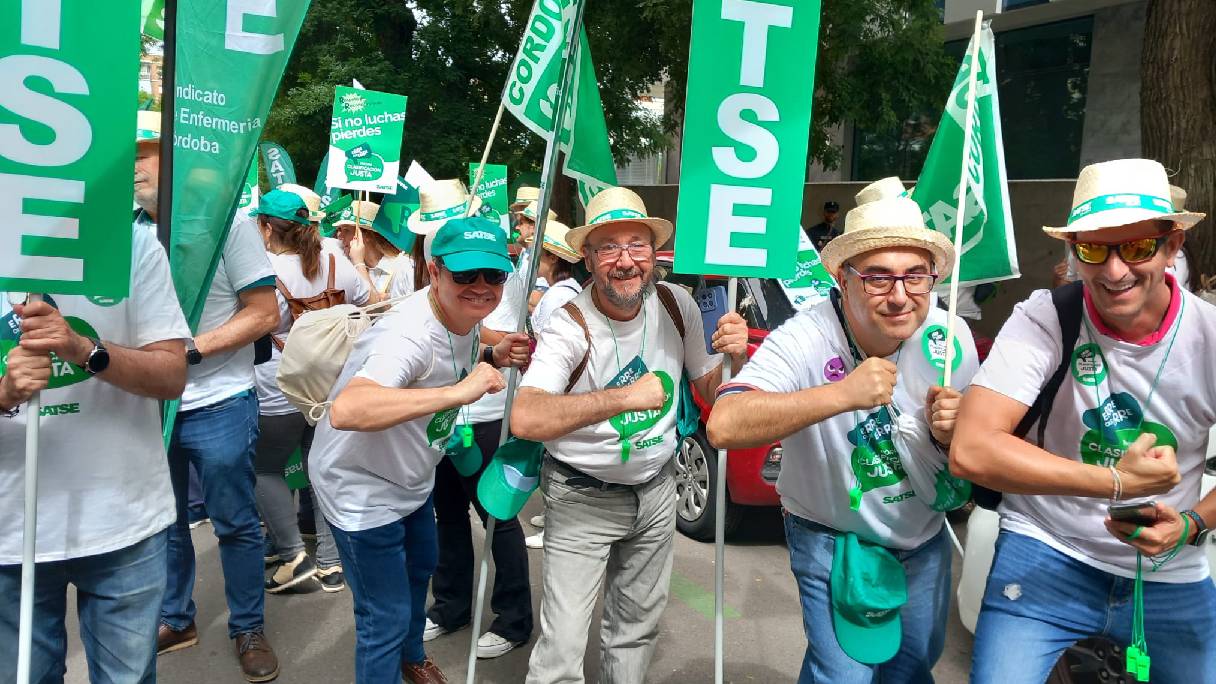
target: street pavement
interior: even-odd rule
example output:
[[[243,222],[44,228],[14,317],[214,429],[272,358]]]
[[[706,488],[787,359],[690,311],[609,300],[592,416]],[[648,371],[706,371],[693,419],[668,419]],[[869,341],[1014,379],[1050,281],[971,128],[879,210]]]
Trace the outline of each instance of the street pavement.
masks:
[[[779,515],[775,509],[752,510],[726,549],[725,681],[739,683],[795,682],[805,646],[798,595],[790,570]],[[350,591],[327,595],[318,589],[310,593],[266,596],[266,633],[281,661],[280,683],[339,684],[353,682],[354,625]],[[671,596],[661,624],[661,632],[646,682],[660,684],[713,682],[714,603],[713,598],[714,545],[693,541],[677,533]],[[159,657],[157,680],[163,684],[207,683],[238,684],[243,682],[226,630],[226,610],[216,542],[211,527],[205,524],[193,532],[198,558],[198,577],[194,595],[198,608],[199,646]],[[939,684],[966,683],[972,639],[959,620],[952,603],[944,654],[933,672]],[[470,630],[465,629],[428,643],[426,648],[452,682],[465,682]],[[517,684],[525,678],[531,643],[497,659],[478,661],[477,682]],[[87,672],[74,615],[70,615],[67,683],[86,684]],[[597,682],[599,615],[595,615],[585,667],[588,682]],[[542,551],[530,551],[532,588],[539,632],[540,569]],[[524,508],[524,521],[542,509],[538,496]],[[956,585],[961,563],[954,555],[954,581]],[[474,525],[478,552],[482,541],[480,526]]]

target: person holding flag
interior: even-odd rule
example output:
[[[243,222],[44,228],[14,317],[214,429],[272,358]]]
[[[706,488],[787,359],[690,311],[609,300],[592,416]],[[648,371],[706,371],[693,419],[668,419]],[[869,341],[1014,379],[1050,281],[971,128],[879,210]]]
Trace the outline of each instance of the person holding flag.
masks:
[[[589,624],[600,589],[606,584],[600,676],[602,682],[639,682],[644,681],[669,591],[677,497],[671,459],[677,448],[675,407],[681,375],[686,374],[702,397],[711,397],[722,376],[722,356],[708,354],[702,335],[700,309],[683,289],[655,283],[655,249],[669,240],[674,230],[670,221],[648,216],[641,198],[626,188],[611,188],[596,195],[587,207],[588,223],[566,233],[568,246],[585,259],[595,283],[550,317],[510,414],[512,430],[518,438],[543,442],[550,456],[543,463],[540,488],[546,501],[541,636],[531,654],[528,683],[581,682]],[[720,319],[713,349],[730,354],[737,365],[745,361],[747,330],[742,317],[732,312]]]
[[[946,449],[952,440],[960,392],[940,386],[945,361],[946,313],[930,305],[930,292],[936,280],[951,275],[955,254],[948,237],[926,228],[919,207],[898,191],[885,194],[877,183],[858,193],[858,206],[846,214],[844,233],[827,244],[821,260],[840,285],[828,299],[794,316],[770,335],[738,375],[718,390],[719,400],[707,424],[710,441],[719,448],[749,448],[781,440],[786,452],[777,486],[782,502],[791,566],[798,585],[807,643],[798,682],[932,681],[931,670],[943,651],[949,602],[951,553],[943,512],[967,503],[970,489],[946,473]],[[979,366],[967,325],[956,318],[955,376],[966,382]]]
[[[1080,172],[1066,226],[1042,228],[1049,235],[1065,242],[1076,258],[1081,282],[1036,292],[1014,309],[962,403],[951,453],[951,471],[982,486],[1005,492],[1000,504],[1001,528],[977,626],[972,675],[974,683],[1043,682],[1062,652],[1078,640],[1100,634],[1127,646],[1128,667],[1141,682],[1149,679],[1149,646],[1153,682],[1216,682],[1216,592],[1202,546],[1216,517],[1216,493],[1199,498],[1209,431],[1216,418],[1216,310],[1185,290],[1169,271],[1187,234],[1205,215],[1174,208],[1165,169],[1152,159],[1125,159],[1089,165]],[[1113,507],[1128,501],[1140,504],[1128,522]]]
[[[318,424],[309,464],[315,498],[331,526],[354,601],[356,636],[355,667],[357,684],[446,682],[442,673],[423,649],[427,587],[436,563],[436,525],[431,496],[436,468],[446,449],[469,448],[473,440],[472,429],[455,429],[460,408],[506,387],[500,368],[528,363],[529,345],[509,336],[490,348],[479,340],[480,322],[497,306],[510,270],[506,235],[497,224],[480,217],[450,219],[433,235],[430,286],[404,299],[358,339],[330,395],[331,408]]]
[[[168,261],[155,236],[137,221],[133,227],[129,298],[117,300],[63,294],[28,303],[23,293],[0,293],[0,425],[0,587],[0,681],[16,682],[24,504],[23,489],[26,422],[41,419],[35,585],[30,682],[62,681],[67,657],[65,622],[69,585],[75,586],[75,601],[90,678],[96,681],[154,681],[156,666],[156,634],[166,575],[167,529],[176,518],[159,417],[159,401],[179,397],[186,383],[185,340],[191,335],[174,292]],[[160,112],[140,112],[135,177],[138,197],[154,206]],[[41,391],[42,418],[28,414],[26,401]]]

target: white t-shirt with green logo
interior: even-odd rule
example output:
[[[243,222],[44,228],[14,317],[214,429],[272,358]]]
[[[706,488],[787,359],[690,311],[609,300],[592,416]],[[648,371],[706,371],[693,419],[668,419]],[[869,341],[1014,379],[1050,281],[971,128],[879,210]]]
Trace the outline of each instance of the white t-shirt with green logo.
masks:
[[[721,355],[711,355],[706,351],[699,308],[691,296],[681,288],[659,284],[670,289],[678,302],[687,335],[682,341],[676,327],[655,293],[648,294],[638,315],[631,321],[609,321],[593,303],[591,286],[572,300],[582,312],[593,341],[589,363],[570,394],[604,390],[639,354],[646,369],[659,375],[669,393],[662,410],[624,413],[608,421],[581,428],[544,445],[555,458],[608,483],[637,484],[651,480],[673,456],[677,447],[676,424],[680,376],[686,368],[691,381],[704,376],[722,363]],[[520,385],[562,395],[587,346],[583,331],[565,310],[558,310],[551,315],[548,326],[541,334],[529,368]],[[627,437],[630,446],[627,460],[623,460],[622,436]]]
[[[904,464],[904,458],[945,459],[931,442],[924,414],[925,398],[930,387],[940,383],[940,368],[944,368],[946,312],[934,307],[918,330],[888,359],[898,367],[893,403],[905,422],[914,423],[912,431],[895,438],[896,426],[887,408],[843,413],[807,427],[782,440],[783,454],[777,486],[784,507],[797,515],[842,532],[852,532],[870,542],[905,551],[922,545],[940,530],[944,516],[918,498]],[[789,393],[842,381],[855,366],[845,334],[829,299],[799,313],[771,333],[735,379],[721,389],[720,395],[752,388],[768,392]],[[957,316],[954,386],[966,386],[978,367],[973,338],[965,322]],[[862,493],[859,511],[850,508],[850,490],[859,485]]]
[[[424,503],[433,488],[434,472],[455,425],[458,411],[457,407],[421,417],[381,431],[366,433],[333,429],[328,414],[318,423],[309,459],[309,474],[315,496],[329,522],[350,533],[386,525],[412,513]],[[429,286],[395,305],[389,313],[359,337],[328,400],[332,401],[353,377],[367,378],[387,388],[433,388],[453,385],[475,366],[479,332],[476,326],[466,335],[450,334],[435,317],[428,299]]]
[[[165,528],[177,518],[161,432],[159,401],[129,393],[55,358],[51,385],[40,394],[42,403],[39,460],[39,488],[36,560],[44,562],[101,554],[132,545]],[[167,259],[153,232],[138,226],[133,231],[130,297],[118,301],[70,295],[48,296],[76,332],[103,340],[107,344],[136,349],[160,341],[186,339],[190,336],[174,290]],[[24,496],[25,423],[29,417],[27,404],[16,418],[0,418],[0,565],[21,563]],[[8,296],[0,293],[0,356],[6,356],[16,339]]]
[[[1090,319],[1087,311],[1070,363],[1070,370],[1054,401],[1044,439],[1043,449],[1062,457],[1103,466],[1115,465],[1130,442],[1143,430],[1158,435],[1158,443],[1175,445],[1182,482],[1166,495],[1145,498],[1164,502],[1181,511],[1198,503],[1209,430],[1216,418],[1216,309],[1181,288],[1182,304],[1177,318],[1161,340],[1145,347],[1107,337]],[[1103,524],[1109,502],[1106,498],[1014,495],[1005,494],[1000,509],[1003,528],[1035,538],[1077,560],[1117,576],[1135,577],[1135,549],[1110,536]],[[1039,290],[1017,306],[996,339],[992,351],[973,382],[1030,406],[1059,364],[1061,331],[1049,291]],[[1161,570],[1145,576],[1152,581],[1189,582],[1203,580],[1210,572],[1200,548],[1187,546]],[[1147,397],[1160,368],[1160,378],[1150,403]],[[1028,434],[1037,436],[1037,425]]]

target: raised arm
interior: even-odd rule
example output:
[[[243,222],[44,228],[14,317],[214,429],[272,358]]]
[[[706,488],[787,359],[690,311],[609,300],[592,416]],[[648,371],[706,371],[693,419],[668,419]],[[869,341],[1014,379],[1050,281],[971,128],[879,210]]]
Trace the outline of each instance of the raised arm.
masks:
[[[386,387],[369,378],[355,377],[337,395],[329,411],[330,422],[335,429],[365,432],[379,431],[440,411],[473,403],[486,394],[499,392],[506,386],[501,372],[484,362],[478,364],[470,374],[454,385],[434,388],[406,388]]]
[[[636,382],[624,387],[578,394],[556,394],[532,387],[522,387],[515,399],[511,415],[512,432],[523,439],[546,441],[556,439],[583,427],[605,421],[621,412],[661,409],[667,396],[660,380],[654,373],[647,373]]]

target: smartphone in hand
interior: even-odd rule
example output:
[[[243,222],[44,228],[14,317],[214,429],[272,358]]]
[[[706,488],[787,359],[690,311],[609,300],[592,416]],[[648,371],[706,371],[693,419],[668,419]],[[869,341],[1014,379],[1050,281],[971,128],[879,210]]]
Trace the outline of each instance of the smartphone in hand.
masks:
[[[1108,507],[1108,514],[1113,521],[1126,522],[1143,526],[1152,526],[1158,518],[1155,502],[1150,501],[1139,503],[1113,504]]]

